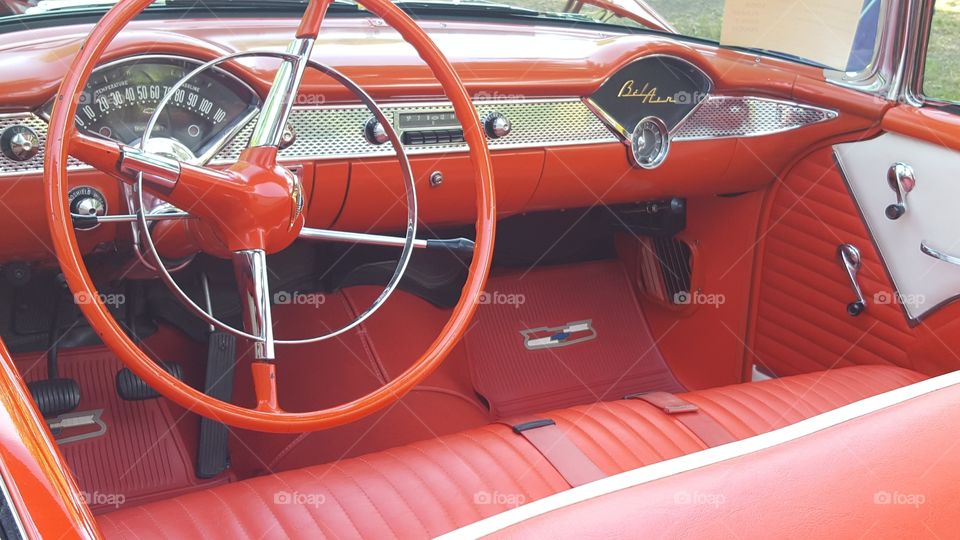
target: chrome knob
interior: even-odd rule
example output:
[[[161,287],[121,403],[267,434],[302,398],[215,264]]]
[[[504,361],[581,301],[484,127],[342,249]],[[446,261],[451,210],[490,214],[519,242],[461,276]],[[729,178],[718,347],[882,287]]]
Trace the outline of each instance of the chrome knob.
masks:
[[[97,218],[105,215],[107,211],[107,205],[106,200],[102,193],[94,188],[86,186],[80,186],[74,188],[69,191],[68,196],[69,206],[71,214],[74,220],[74,224],[77,229],[90,229],[96,227],[98,223]]]
[[[0,137],[0,149],[7,158],[16,161],[27,161],[36,156],[40,149],[40,143],[39,138],[35,131],[29,127],[22,125],[15,125],[4,130]]]
[[[509,134],[512,129],[511,121],[502,114],[498,112],[493,112],[486,115],[483,123],[486,134],[493,139],[501,138]]]
[[[386,143],[389,139],[388,135],[384,127],[375,117],[371,117],[366,122],[363,129],[365,138],[372,144],[379,145]]]
[[[887,218],[891,220],[896,220],[903,216],[907,211],[907,196],[916,186],[916,177],[913,169],[910,165],[900,162],[892,164],[888,171],[887,180],[890,187],[895,193],[897,202],[889,205],[885,208],[884,212]]]

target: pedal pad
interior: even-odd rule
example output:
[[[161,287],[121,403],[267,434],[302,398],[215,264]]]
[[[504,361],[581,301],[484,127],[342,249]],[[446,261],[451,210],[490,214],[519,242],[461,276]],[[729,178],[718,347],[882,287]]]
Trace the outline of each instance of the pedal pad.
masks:
[[[64,378],[57,378],[34,381],[26,384],[35,402],[43,417],[55,417],[74,410],[80,404],[80,389],[78,384],[74,379]]]
[[[138,401],[159,398],[160,394],[150,386],[144,380],[134,373],[128,368],[124,368],[117,372],[116,379],[116,388],[117,392],[121,398],[127,401]],[[170,374],[179,380],[183,381],[183,371],[181,365],[174,363],[164,363],[162,362],[158,364]]]
[[[236,361],[236,339],[233,335],[221,332],[214,332],[209,335],[205,385],[205,394],[228,403],[231,399],[234,381],[234,369]],[[228,426],[203,416],[200,421],[200,431],[196,472],[198,478],[213,478],[229,468],[228,435]]]

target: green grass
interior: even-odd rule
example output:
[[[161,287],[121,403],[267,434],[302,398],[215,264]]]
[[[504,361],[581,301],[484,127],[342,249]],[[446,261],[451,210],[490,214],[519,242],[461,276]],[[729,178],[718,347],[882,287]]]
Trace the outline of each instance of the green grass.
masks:
[[[935,14],[932,25],[927,55],[923,88],[924,94],[928,96],[949,101],[960,102],[960,0],[937,0]]]

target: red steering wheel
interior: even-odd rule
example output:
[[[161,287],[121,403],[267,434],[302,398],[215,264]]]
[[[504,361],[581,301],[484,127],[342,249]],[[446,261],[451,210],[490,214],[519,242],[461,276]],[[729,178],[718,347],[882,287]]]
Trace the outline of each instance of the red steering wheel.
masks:
[[[299,432],[329,428],[357,420],[395,402],[435,371],[466,330],[484,287],[492,259],[496,213],[491,160],[480,120],[467,92],[452,66],[422,29],[389,0],[364,0],[364,6],[380,17],[413,46],[439,80],[462,126],[476,173],[477,221],[473,260],[459,301],[439,336],[409,369],[373,392],[348,403],[312,412],[286,412],[280,407],[272,349],[270,305],[264,265],[266,254],[283,250],[296,240],[304,224],[299,181],[276,162],[282,134],[322,21],[332,0],[311,0],[263,106],[249,144],[234,165],[223,171],[193,165],[77,132],[73,118],[90,74],[117,33],[154,0],[120,0],[94,28],[64,77],[49,122],[44,168],[47,217],[60,267],[74,295],[95,301],[79,303],[81,310],[100,337],[129,368],[165,396],[188,409],[235,427],[274,432]],[[103,303],[84,264],[72,223],[68,201],[67,162],[69,154],[131,185],[141,178],[143,188],[177,207],[188,209],[195,220],[216,240],[203,248],[212,254],[233,257],[243,302],[249,305],[249,332],[259,337],[258,358],[252,365],[257,406],[246,408],[212,398],[167,373],[128,337]]]

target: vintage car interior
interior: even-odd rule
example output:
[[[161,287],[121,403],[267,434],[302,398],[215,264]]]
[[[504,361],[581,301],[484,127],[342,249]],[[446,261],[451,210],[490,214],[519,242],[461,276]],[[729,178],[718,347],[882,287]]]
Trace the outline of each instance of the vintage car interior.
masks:
[[[397,0],[2,0],[0,9],[0,429],[0,531],[5,538],[815,537],[954,537],[960,513],[955,427],[960,418],[960,213],[960,106],[960,0],[708,0]]]

